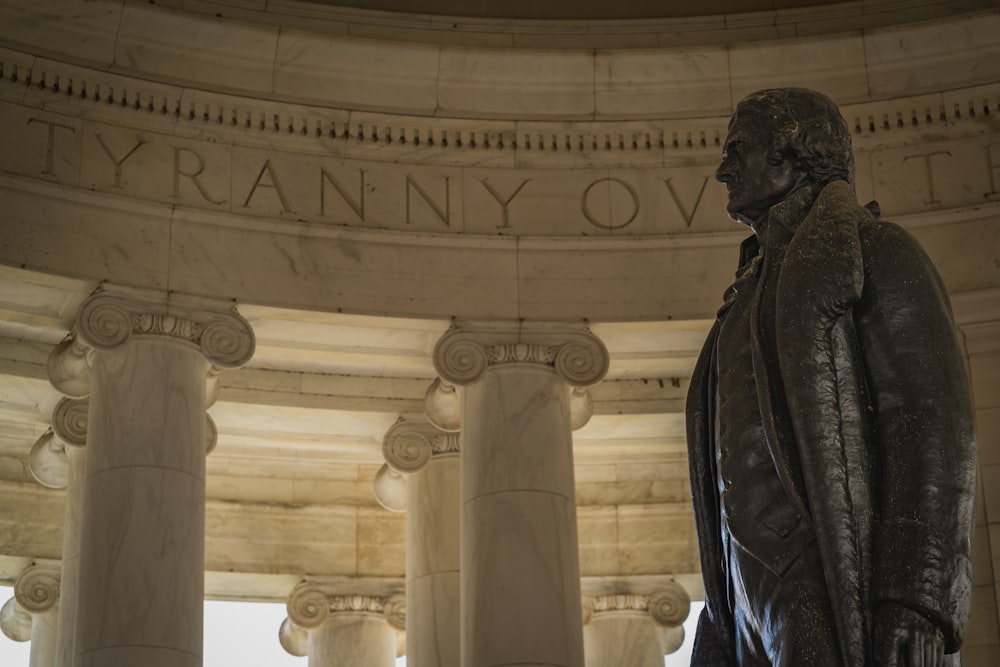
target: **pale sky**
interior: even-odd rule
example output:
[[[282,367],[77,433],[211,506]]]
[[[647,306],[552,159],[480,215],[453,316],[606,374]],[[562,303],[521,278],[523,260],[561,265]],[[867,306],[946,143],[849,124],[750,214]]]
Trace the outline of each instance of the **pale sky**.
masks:
[[[307,667],[307,658],[291,656],[282,649],[278,640],[278,629],[286,616],[285,605],[278,604],[206,601],[205,612],[205,648],[204,667],[230,667],[235,664],[244,667]],[[0,632],[0,665],[7,667],[29,667],[29,643],[14,642]],[[692,610],[685,624],[686,638],[681,650],[666,657],[665,667],[687,667],[690,662],[690,652],[695,623],[702,603],[692,603]],[[14,594],[12,588],[0,586],[0,607]],[[405,657],[397,660],[397,667],[405,666]]]

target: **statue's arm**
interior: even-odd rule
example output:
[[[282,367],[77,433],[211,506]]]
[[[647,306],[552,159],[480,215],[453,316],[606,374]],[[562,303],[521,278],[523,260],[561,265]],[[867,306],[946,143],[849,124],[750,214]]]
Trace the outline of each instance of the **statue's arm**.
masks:
[[[923,654],[939,640],[947,652],[957,651],[966,625],[971,591],[971,542],[975,488],[975,446],[969,388],[946,293],[934,267],[914,239],[896,225],[879,222],[861,226],[861,238],[865,277],[863,294],[855,312],[876,430],[873,489],[875,515],[873,600],[875,605],[876,649],[887,655],[908,651]]]
[[[733,647],[731,641],[720,635],[718,621],[712,617],[709,607],[706,605],[699,618],[690,663],[692,667],[731,667],[735,664]]]

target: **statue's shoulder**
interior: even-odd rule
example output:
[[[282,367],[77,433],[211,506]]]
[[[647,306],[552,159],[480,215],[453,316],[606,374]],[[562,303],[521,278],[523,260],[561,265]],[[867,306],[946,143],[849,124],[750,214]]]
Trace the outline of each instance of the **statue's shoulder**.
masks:
[[[897,223],[869,215],[859,223],[858,230],[863,253],[890,253],[920,249],[920,245],[914,236]]]

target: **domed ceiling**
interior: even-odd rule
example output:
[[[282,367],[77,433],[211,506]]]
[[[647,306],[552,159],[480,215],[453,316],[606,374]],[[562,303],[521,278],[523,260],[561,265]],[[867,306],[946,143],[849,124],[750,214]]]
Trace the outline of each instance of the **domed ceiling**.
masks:
[[[604,0],[550,0],[543,2],[531,0],[423,0],[416,2],[409,0],[309,0],[316,3],[350,8],[399,12],[504,19],[583,20],[666,18],[791,9],[838,3],[834,0],[704,0],[700,2],[655,2],[648,0],[618,0],[611,2]]]

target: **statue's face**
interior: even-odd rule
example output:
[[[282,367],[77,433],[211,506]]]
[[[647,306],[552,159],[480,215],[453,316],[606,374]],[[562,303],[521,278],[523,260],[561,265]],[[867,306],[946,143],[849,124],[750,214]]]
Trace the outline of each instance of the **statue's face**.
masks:
[[[773,130],[765,120],[754,114],[736,114],[730,125],[729,131],[723,150],[722,161],[715,174],[716,179],[725,184],[728,191],[728,213],[734,219],[755,228],[758,222],[764,218],[771,206],[779,202],[801,182],[805,175],[796,168],[796,162],[790,157],[775,156],[771,149],[773,142]]]

